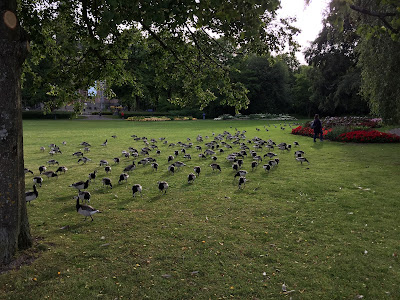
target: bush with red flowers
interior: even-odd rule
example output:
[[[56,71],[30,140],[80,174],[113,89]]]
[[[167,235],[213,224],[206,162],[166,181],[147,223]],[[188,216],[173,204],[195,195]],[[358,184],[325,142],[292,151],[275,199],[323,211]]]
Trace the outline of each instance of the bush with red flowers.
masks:
[[[314,130],[309,127],[304,126],[299,126],[296,128],[292,129],[292,134],[299,135],[307,136],[312,137],[314,136]],[[328,134],[328,132],[332,131],[332,129],[328,129],[322,128],[323,133],[323,137],[324,136]]]
[[[390,134],[385,133],[374,130],[367,131],[363,130],[359,130],[357,131],[353,131],[345,133],[342,134],[338,136],[338,141],[346,142],[367,143],[391,143],[400,142],[400,137],[396,135]]]

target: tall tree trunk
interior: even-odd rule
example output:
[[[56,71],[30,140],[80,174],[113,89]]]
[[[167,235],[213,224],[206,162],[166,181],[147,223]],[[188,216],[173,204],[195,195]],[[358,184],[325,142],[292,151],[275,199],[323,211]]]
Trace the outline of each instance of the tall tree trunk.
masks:
[[[21,94],[20,83],[22,63],[25,59],[29,49],[29,45],[16,17],[16,0],[0,0],[0,264],[6,264],[10,262],[18,249],[25,249],[31,246],[32,242],[27,215],[25,196],[25,183],[23,149],[22,116],[21,109]]]

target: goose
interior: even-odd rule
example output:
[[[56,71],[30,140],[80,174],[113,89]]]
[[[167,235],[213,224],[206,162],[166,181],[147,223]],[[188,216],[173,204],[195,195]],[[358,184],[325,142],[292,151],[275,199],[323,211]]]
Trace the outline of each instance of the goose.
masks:
[[[80,151],[76,152],[75,152],[71,155],[73,156],[80,157],[78,156],[83,156],[83,153]]]
[[[106,185],[110,186],[111,190],[112,189],[112,185],[111,180],[110,178],[104,177],[102,180],[103,186],[107,186]]]
[[[143,159],[139,161],[138,164],[140,164],[144,166],[150,162],[146,159]]]
[[[245,184],[246,180],[247,181],[245,177],[241,176],[239,179],[238,183],[238,187],[239,189],[244,188]]]
[[[190,160],[191,160],[191,155],[189,154],[185,154],[184,157],[185,159]]]
[[[102,144],[100,145],[103,146],[107,146],[108,140],[106,138],[106,141]]]
[[[256,167],[257,169],[258,163],[257,161],[253,161],[251,164],[252,170],[253,172]]]
[[[243,161],[242,159],[238,159],[236,162],[239,166],[240,168],[242,166],[244,162]]]
[[[79,190],[79,191],[83,189],[87,189],[89,185],[89,180],[85,181],[80,181],[72,184],[68,187],[73,187]]]
[[[233,165],[232,163],[232,168],[234,171],[238,171],[239,167],[240,166],[236,163],[234,163]]]
[[[107,160],[100,160],[99,166],[100,165],[101,166],[105,166],[109,164]]]
[[[39,169],[40,174],[41,174],[46,171],[47,167],[46,169],[46,166],[40,166]]]
[[[65,145],[68,143],[65,141],[63,141],[62,144]]]
[[[53,177],[57,177],[58,175],[53,171],[48,171],[41,173],[49,178]]]
[[[212,163],[210,166],[214,172],[214,170],[219,170],[221,173],[221,168],[219,164],[215,163]]]
[[[212,156],[211,158],[214,162],[215,161],[218,159],[216,156]]]
[[[245,177],[248,172],[245,170],[239,170],[234,176],[234,178],[239,177]]]
[[[264,154],[264,157],[268,157],[271,158],[275,156],[276,156],[278,155],[272,152],[267,152],[269,153]]]
[[[296,156],[294,157],[300,157],[304,155],[306,153],[304,151],[300,150],[296,151],[295,151],[294,155]]]
[[[83,156],[83,157],[78,159],[78,163],[82,161],[85,165],[88,161],[90,161],[92,160],[88,158]]]
[[[115,139],[116,138],[118,137],[115,135],[110,136]]]
[[[198,175],[196,176],[199,176],[201,171],[201,167],[199,166],[195,166],[194,168],[194,172]]]
[[[42,146],[41,148],[40,146],[40,151],[43,152],[44,152],[46,148]]]
[[[61,172],[63,172],[65,175],[65,173],[68,169],[68,168],[64,166],[60,166],[56,171],[56,173]]]
[[[273,167],[277,165],[278,165],[279,161],[280,160],[276,158],[275,160],[270,160],[268,163],[269,165]]]
[[[36,185],[33,185],[33,191],[29,191],[25,193],[26,202],[29,202],[34,200],[37,199],[38,195],[38,192],[36,188]]]
[[[79,197],[76,197],[76,208],[77,212],[85,217],[84,221],[86,221],[87,217],[90,216],[93,222],[93,219],[92,215],[96,213],[101,213],[100,211],[88,205],[81,205],[79,202]]]
[[[182,162],[178,161],[177,160],[174,164],[173,162],[173,165],[179,168],[184,167],[182,166],[186,166],[186,164]]]
[[[128,152],[124,154],[125,159],[126,158],[129,158],[130,156],[130,152],[129,154]]]
[[[296,141],[293,142],[293,143],[295,147],[300,145],[299,144],[297,141]]]
[[[167,190],[169,186],[167,182],[165,181],[158,181],[157,183],[158,185],[158,190],[159,188],[160,192],[164,192],[166,195]]]
[[[142,191],[142,186],[139,184],[134,184],[132,187],[133,198],[134,196],[135,198],[135,194],[138,192],[139,192],[141,196],[142,194],[141,195]]]
[[[167,170],[173,174],[174,174],[175,170],[175,166],[173,165],[169,165],[167,169]]]
[[[54,150],[50,150],[52,151],[49,151],[49,155],[53,156],[56,152]]]
[[[26,168],[24,168],[24,174],[31,173],[33,175],[34,174],[30,169]]]
[[[198,154],[199,158],[205,158],[203,159],[207,158],[203,153],[199,153],[201,154]]]
[[[121,182],[125,180],[127,182],[128,177],[129,179],[129,175],[126,173],[122,173],[119,178],[119,179],[118,183],[120,184]]]
[[[153,170],[157,171],[158,169],[158,165],[159,167],[158,163],[154,162],[152,163],[151,164],[151,165],[153,169]]]
[[[201,151],[202,149],[202,147],[200,146],[196,146],[195,148],[196,150]]]
[[[55,165],[55,164],[59,165],[58,161],[57,161],[53,159],[50,160],[46,162],[50,165]]]
[[[192,173],[191,172],[188,176],[188,182],[189,184],[194,182],[195,178],[196,180],[196,175]]]
[[[114,157],[116,158],[113,158],[115,164],[119,164],[120,160],[118,157]]]
[[[184,149],[185,148],[181,149],[181,152],[185,154],[186,154],[186,150]]]
[[[78,196],[74,196],[74,198],[75,200],[80,199],[83,201],[87,201],[85,202],[90,203],[90,200],[91,196],[90,192],[86,191],[79,191],[78,194]]]
[[[175,150],[174,153],[175,156],[178,156],[179,155],[179,151],[177,150]]]
[[[91,180],[95,181],[96,177],[97,170],[96,172],[96,170],[94,171],[93,172],[89,174],[89,179],[91,182]]]
[[[273,167],[269,164],[265,164],[264,163],[263,168],[266,172],[269,171],[271,171],[269,170]]]
[[[136,167],[135,163],[133,162],[132,164],[127,166],[128,167],[125,167],[123,171],[126,172],[128,172],[133,171]]]
[[[37,176],[33,178],[34,185],[35,184],[39,184],[40,188],[41,187],[43,182],[43,178],[39,176]]]
[[[104,168],[106,173],[107,175],[110,171],[111,173],[111,166],[107,166]]]
[[[170,155],[168,157],[168,163],[173,160],[174,160],[174,156]]]
[[[91,147],[91,144],[87,143],[89,142],[83,141],[85,142],[81,142],[80,145],[82,145],[86,147]]]
[[[162,154],[161,153],[161,150],[157,150],[156,153],[158,155]]]
[[[257,155],[253,157],[254,160],[258,162],[262,161],[262,157],[259,155]]]
[[[294,158],[297,159],[295,160],[301,162],[301,164],[304,162],[308,162],[306,163],[310,164],[308,160],[304,157],[298,157]]]

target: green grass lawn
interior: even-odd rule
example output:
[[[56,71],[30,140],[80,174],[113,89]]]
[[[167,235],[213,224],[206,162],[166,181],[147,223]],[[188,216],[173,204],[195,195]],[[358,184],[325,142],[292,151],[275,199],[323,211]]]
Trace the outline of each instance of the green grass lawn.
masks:
[[[18,255],[37,257],[31,264],[0,275],[0,299],[279,299],[354,299],[361,294],[366,299],[400,299],[400,266],[398,255],[400,251],[399,192],[400,166],[400,144],[344,144],[327,141],[314,143],[311,138],[291,135],[289,125],[282,131],[278,121],[193,121],[149,122],[62,120],[56,121],[24,121],[25,166],[38,174],[38,168],[52,158],[48,153],[50,142],[59,145],[63,153],[52,157],[70,170],[56,178],[44,178],[44,185],[39,190],[39,198],[28,205],[31,232],[35,240],[34,248]],[[277,143],[297,141],[311,163],[302,165],[294,159],[293,152],[274,150],[280,160],[279,166],[267,173],[260,166],[251,172],[251,157],[245,158],[243,169],[248,170],[246,188],[239,190],[230,163],[224,158],[240,148],[228,141],[234,148],[217,154],[222,173],[209,168],[211,160],[200,159],[195,146],[211,141],[213,136],[228,131],[234,135],[236,129],[246,132],[248,140],[256,136],[266,140],[271,139]],[[118,184],[119,176],[132,159],[122,158],[121,152],[131,146],[140,150],[145,143],[132,139],[133,134],[157,139],[161,154],[150,153],[160,165],[156,173],[148,166],[137,166],[126,183]],[[74,197],[77,193],[69,184],[88,178],[88,173],[98,169],[98,179],[88,187],[92,197],[90,205],[102,211],[94,216],[93,222],[76,213]],[[177,159],[188,164],[173,175],[167,172],[167,157],[182,147],[169,147],[158,140],[164,136],[169,143],[186,142],[189,137],[194,146],[186,151],[192,155],[192,161],[185,161],[180,153]],[[91,151],[86,155],[93,161],[80,166],[72,153],[83,149],[81,141],[92,143]],[[203,168],[201,174],[192,185],[187,183],[187,176],[197,164]],[[165,195],[158,191],[156,182],[161,180],[167,181],[170,187]],[[104,168],[98,166],[101,159],[109,160],[113,172],[106,176]],[[142,196],[132,197],[131,186],[138,183],[143,186]],[[101,186],[102,177],[111,177],[114,189]],[[32,190],[32,174],[27,174],[26,189]],[[114,166],[113,157],[121,157],[121,163]],[[198,134],[203,135],[204,143],[195,141]],[[289,295],[282,292],[282,283],[288,287]],[[108,138],[107,148],[100,146]],[[41,146],[47,147],[45,152],[40,151]]]

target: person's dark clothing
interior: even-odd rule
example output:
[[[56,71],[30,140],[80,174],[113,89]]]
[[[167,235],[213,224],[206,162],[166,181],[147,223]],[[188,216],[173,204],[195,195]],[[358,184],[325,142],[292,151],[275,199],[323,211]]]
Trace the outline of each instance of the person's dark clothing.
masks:
[[[320,136],[320,140],[323,141],[323,137],[322,126],[321,121],[318,119],[314,119],[313,123],[314,137],[314,142],[316,142],[316,137],[317,139],[318,135]]]

